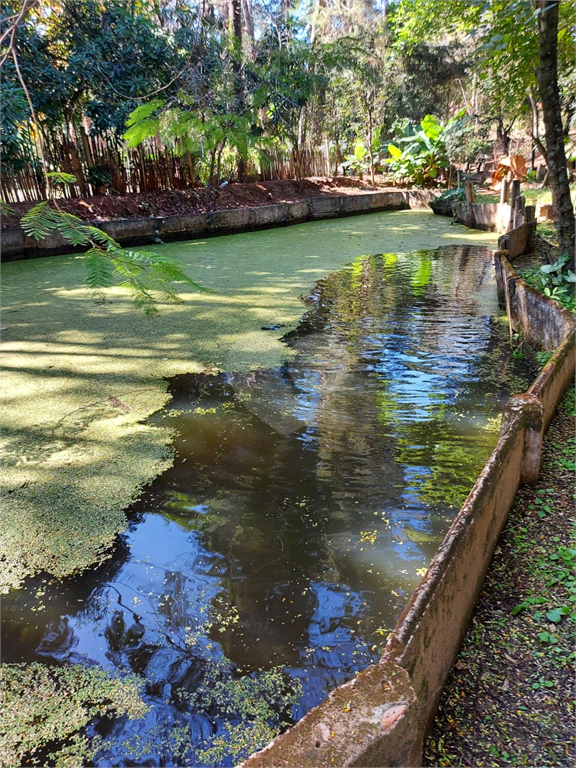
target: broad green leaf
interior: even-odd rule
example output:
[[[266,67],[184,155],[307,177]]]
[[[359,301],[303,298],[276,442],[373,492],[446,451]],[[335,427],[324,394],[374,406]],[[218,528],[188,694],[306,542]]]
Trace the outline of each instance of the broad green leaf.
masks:
[[[158,118],[149,118],[140,121],[132,126],[124,133],[123,137],[126,143],[130,147],[135,147],[147,138],[155,136],[159,132],[160,123]]]
[[[157,99],[138,107],[130,113],[126,122],[126,126],[130,127],[145,119],[150,117],[153,113],[164,105],[164,100]]]
[[[388,144],[388,151],[391,156],[396,160],[400,160],[402,156],[402,152],[399,148],[392,144]]]
[[[433,139],[437,139],[440,135],[442,131],[442,126],[438,122],[436,118],[432,115],[426,115],[421,122],[421,126],[423,131],[427,138]]]

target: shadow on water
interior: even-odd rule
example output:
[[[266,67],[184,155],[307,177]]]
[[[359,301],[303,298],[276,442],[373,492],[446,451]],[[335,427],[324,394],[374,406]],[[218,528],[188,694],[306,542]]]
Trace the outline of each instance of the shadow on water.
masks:
[[[37,583],[6,598],[3,614],[5,660],[87,661],[118,670],[130,669],[143,677],[151,712],[140,721],[118,721],[99,726],[105,738],[97,765],[230,765],[261,744],[277,728],[321,702],[328,692],[379,656],[387,631],[393,626],[496,441],[501,409],[510,392],[525,390],[531,373],[511,356],[497,308],[489,251],[469,246],[362,258],[319,283],[300,327],[284,339],[299,354],[279,370],[183,376],[171,380],[171,405],[152,419],[174,427],[175,465],[151,484],[131,511],[131,524],[107,565],[56,587]]]

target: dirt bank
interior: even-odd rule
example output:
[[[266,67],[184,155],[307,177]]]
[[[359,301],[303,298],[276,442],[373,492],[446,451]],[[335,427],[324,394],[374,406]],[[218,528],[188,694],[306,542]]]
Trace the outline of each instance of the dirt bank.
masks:
[[[84,220],[105,220],[157,217],[185,214],[204,213],[208,211],[237,209],[278,203],[304,201],[314,197],[353,194],[377,190],[382,191],[393,188],[379,185],[375,187],[359,179],[343,177],[294,180],[280,180],[254,183],[232,184],[211,190],[200,187],[196,189],[163,191],[125,195],[109,195],[58,201],[61,209]],[[10,204],[15,214],[3,217],[2,229],[17,225],[21,216],[35,204],[33,203]]]

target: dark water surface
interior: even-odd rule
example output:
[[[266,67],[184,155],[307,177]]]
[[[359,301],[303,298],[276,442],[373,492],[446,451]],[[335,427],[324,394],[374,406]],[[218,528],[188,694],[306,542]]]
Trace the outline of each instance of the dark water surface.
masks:
[[[467,246],[363,258],[322,282],[300,327],[286,339],[299,354],[279,370],[212,376],[190,375],[173,379],[171,406],[153,419],[174,425],[177,458],[173,467],[154,482],[131,511],[129,528],[108,563],[76,580],[49,586],[38,580],[6,598],[3,605],[4,661],[93,662],[112,670],[133,670],[145,681],[150,712],[144,720],[100,723],[97,730],[106,737],[96,765],[232,765],[272,733],[267,729],[302,715],[357,671],[378,658],[387,632],[395,623],[497,439],[500,411],[510,392],[525,390],[531,373],[512,357],[498,310],[489,250]]]

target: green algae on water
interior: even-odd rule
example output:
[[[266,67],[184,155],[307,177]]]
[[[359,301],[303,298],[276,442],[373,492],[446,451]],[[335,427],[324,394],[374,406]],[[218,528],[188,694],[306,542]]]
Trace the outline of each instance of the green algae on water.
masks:
[[[171,463],[170,429],[141,423],[166,403],[167,378],[183,373],[210,370],[242,371],[279,366],[292,352],[278,339],[296,325],[303,311],[301,296],[308,294],[317,280],[365,253],[402,252],[453,244],[495,244],[495,235],[472,231],[426,212],[400,211],[305,223],[285,228],[155,246],[157,251],[180,260],[190,277],[217,294],[183,292],[184,305],[162,305],[160,317],[149,318],[135,310],[127,293],[117,288],[110,291],[106,304],[95,304],[85,284],[85,256],[69,255],[3,264],[2,423],[4,521],[0,557],[0,590],[18,586],[27,576],[44,571],[60,578],[81,571],[105,557],[118,532],[126,528],[124,510],[145,484]],[[272,325],[284,326],[277,331],[261,330]]]
[[[97,718],[126,715],[134,719],[141,717],[149,710],[138,694],[142,683],[135,676],[113,677],[100,668],[77,665],[59,668],[33,663],[28,665],[20,664],[4,664],[0,676],[0,693],[3,713],[0,728],[0,764],[7,766],[27,765],[36,766],[47,765],[72,767],[84,764],[95,756],[100,743],[100,737],[89,738],[86,734],[86,727]]]

